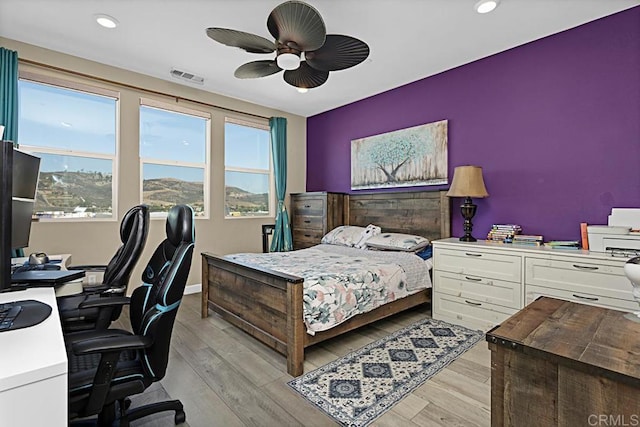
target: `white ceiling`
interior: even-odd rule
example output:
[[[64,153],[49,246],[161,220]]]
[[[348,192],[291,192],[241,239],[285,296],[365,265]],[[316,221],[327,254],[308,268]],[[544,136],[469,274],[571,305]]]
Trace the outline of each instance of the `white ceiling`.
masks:
[[[204,85],[184,84],[307,117],[341,106],[508,49],[638,5],[640,0],[503,0],[494,13],[479,15],[472,9],[477,0],[307,0],[322,14],[328,33],[354,36],[366,42],[372,51],[366,61],[350,69],[332,72],[327,83],[302,95],[284,81],[281,73],[259,79],[239,80],[233,76],[234,70],[244,62],[273,58],[276,54],[258,55],[222,45],[206,37],[205,28],[214,26],[231,28],[271,38],[266,26],[267,15],[284,0],[0,0],[0,36],[43,47],[163,79],[181,83],[168,74],[173,67],[204,77]],[[95,24],[93,14],[107,13],[119,20],[120,26],[112,31]]]

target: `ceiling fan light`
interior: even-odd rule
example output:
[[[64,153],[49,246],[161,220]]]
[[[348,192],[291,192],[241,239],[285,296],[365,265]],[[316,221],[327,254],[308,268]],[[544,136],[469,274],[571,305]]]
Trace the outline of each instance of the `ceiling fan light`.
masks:
[[[300,93],[307,93],[309,89],[307,88],[302,87],[298,87],[297,90]]]
[[[283,53],[277,56],[277,64],[281,69],[288,70],[293,70],[298,68],[300,64],[300,56],[290,53]]]
[[[498,6],[499,2],[499,0],[481,0],[476,3],[474,7],[477,13],[483,14],[488,13],[492,11]]]

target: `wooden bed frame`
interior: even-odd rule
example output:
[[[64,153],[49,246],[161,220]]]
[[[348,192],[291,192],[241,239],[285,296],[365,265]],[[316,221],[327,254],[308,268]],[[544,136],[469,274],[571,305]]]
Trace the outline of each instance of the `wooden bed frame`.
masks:
[[[202,318],[207,317],[209,308],[220,314],[223,318],[287,357],[287,372],[294,377],[303,374],[304,348],[421,304],[432,301],[430,288],[384,305],[366,313],[358,315],[331,329],[311,335],[307,334],[303,318],[303,278],[228,260],[210,253],[202,253]],[[425,192],[379,193],[345,195],[344,224],[365,226],[369,224],[379,225],[384,231],[423,235],[432,240],[450,237],[450,203],[444,191]]]

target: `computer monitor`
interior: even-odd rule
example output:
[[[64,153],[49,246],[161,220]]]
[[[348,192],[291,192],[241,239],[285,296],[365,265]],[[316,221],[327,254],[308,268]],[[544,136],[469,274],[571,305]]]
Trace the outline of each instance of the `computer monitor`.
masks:
[[[12,201],[11,237],[11,249],[20,249],[28,246],[30,234],[32,216],[33,216],[39,173],[40,158],[31,154],[15,149],[13,151]]]
[[[11,287],[11,250],[28,246],[31,226],[31,222],[35,201],[37,187],[40,159],[36,156],[14,149],[13,143],[9,141],[2,141],[0,148],[0,228],[2,239],[0,243],[0,291]]]
[[[11,249],[18,249],[28,247],[31,227],[32,217],[34,209],[35,200],[30,200],[13,198],[12,203],[11,237]]]
[[[39,174],[40,158],[31,154],[22,151],[14,148],[13,158],[12,198],[30,199],[35,200]]]

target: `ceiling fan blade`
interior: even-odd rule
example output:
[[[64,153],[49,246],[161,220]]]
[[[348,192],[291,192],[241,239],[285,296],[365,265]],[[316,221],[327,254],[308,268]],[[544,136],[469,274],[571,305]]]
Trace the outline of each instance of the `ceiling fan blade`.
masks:
[[[365,60],[368,56],[370,51],[368,45],[362,41],[353,37],[342,35],[327,35],[324,45],[319,49],[309,52],[305,52],[305,58],[307,63],[312,67],[318,70],[327,71],[332,71],[341,70],[355,66]]]
[[[315,88],[325,83],[329,76],[329,71],[321,71],[310,67],[305,61],[301,61],[298,69],[285,71],[284,76],[284,80],[291,85],[300,88]]]
[[[282,69],[278,67],[275,60],[262,60],[260,61],[255,61],[244,64],[237,68],[233,75],[237,78],[244,79],[265,77],[276,73],[282,70]]]
[[[274,52],[276,48],[275,43],[263,37],[253,34],[231,29],[213,27],[211,28],[207,28],[206,33],[212,39],[222,44],[233,47],[237,47],[251,53],[270,53]]]
[[[267,21],[267,26],[269,31],[278,42],[301,51],[315,50],[321,47],[325,43],[326,28],[323,20],[319,13],[316,9],[309,5],[300,1],[287,1],[274,8],[270,14]]]

